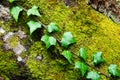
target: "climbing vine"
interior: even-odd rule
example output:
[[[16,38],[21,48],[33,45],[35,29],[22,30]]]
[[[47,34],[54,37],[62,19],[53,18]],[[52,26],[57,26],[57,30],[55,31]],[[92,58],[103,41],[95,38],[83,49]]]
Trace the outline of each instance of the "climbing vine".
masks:
[[[26,12],[28,17],[30,16],[34,16],[36,17],[35,20],[31,20],[26,23],[28,26],[30,30],[30,35],[32,35],[38,28],[42,28],[43,27],[48,33],[49,34],[44,34],[41,38],[40,40],[45,44],[47,49],[54,48],[50,46],[56,46],[56,44],[58,44],[64,49],[60,55],[64,56],[64,57],[70,64],[74,64],[76,66],[73,68],[80,70],[81,74],[82,77],[86,77],[86,79],[96,80],[100,80],[100,75],[104,75],[104,76],[109,78],[120,77],[120,70],[119,72],[118,68],[116,64],[110,64],[109,68],[108,66],[108,71],[109,75],[104,73],[105,72],[101,72],[97,67],[101,64],[105,62],[105,61],[102,56],[102,52],[98,52],[94,53],[93,58],[93,62],[92,62],[93,64],[88,63],[87,60],[87,50],[83,47],[80,48],[78,52],[79,53],[75,53],[69,50],[68,51],[69,46],[76,43],[75,39],[74,38],[74,37],[71,32],[67,31],[69,32],[64,32],[64,33],[61,40],[59,40],[54,37],[50,33],[58,32],[60,31],[59,26],[57,23],[53,22],[49,23],[47,26],[45,25],[36,18],[43,16],[39,13],[38,8],[38,7],[34,5],[31,9],[28,9],[28,10],[18,5],[16,6],[14,6],[10,8],[10,12],[13,17],[17,23],[18,21],[20,12],[23,11],[25,11]],[[74,63],[72,60],[73,55],[78,56],[76,57],[82,59],[80,62],[79,60]],[[9,0],[10,3],[14,3],[14,0]],[[91,67],[91,68],[95,70],[94,71],[87,68]]]

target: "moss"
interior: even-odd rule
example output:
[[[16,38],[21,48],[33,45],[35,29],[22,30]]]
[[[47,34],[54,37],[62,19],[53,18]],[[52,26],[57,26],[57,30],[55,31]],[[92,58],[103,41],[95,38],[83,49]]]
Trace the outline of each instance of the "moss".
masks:
[[[104,57],[107,62],[102,67],[101,65],[101,70],[106,72],[107,74],[107,66],[111,63],[116,63],[116,65],[119,61],[119,53],[120,47],[118,46],[120,42],[119,37],[119,32],[120,30],[119,25],[118,25],[114,23],[109,19],[97,12],[92,9],[86,5],[84,1],[79,1],[77,6],[70,8],[67,7],[62,3],[57,2],[53,0],[52,1],[46,0],[41,0],[38,2],[37,2],[33,0],[30,0],[25,3],[24,2],[23,6],[28,6],[29,8],[33,5],[35,4],[35,5],[39,6],[40,10],[40,12],[44,15],[40,19],[43,23],[48,24],[51,22],[57,22],[59,25],[61,30],[61,34],[56,33],[55,36],[56,37],[60,39],[62,33],[66,31],[71,31],[75,37],[77,43],[72,46],[70,46],[70,50],[74,51],[76,54],[77,52],[81,46],[85,46],[87,48],[88,58],[88,62],[90,62],[92,58],[91,54],[92,54],[97,51],[102,51]],[[43,46],[40,46],[41,44],[37,44],[35,43],[30,50],[30,56],[28,61],[27,64],[34,76],[38,77],[40,74],[40,78],[44,79],[43,77],[44,77],[50,79],[51,79],[52,75],[46,77],[47,74],[53,73],[51,69],[56,70],[57,67],[61,69],[63,67],[58,66],[56,62],[56,61],[49,60],[49,57],[47,51],[43,49]],[[44,54],[42,53],[46,54],[46,58],[45,62],[40,61],[40,62],[35,60],[35,58],[37,55],[38,54]],[[61,77],[64,75],[62,70],[57,70],[60,73]],[[53,63],[57,65],[57,66],[51,67],[53,66],[53,65],[51,64]],[[67,80],[66,76],[65,75],[62,79],[65,78],[63,79]],[[48,66],[44,66],[47,64],[52,66],[49,66],[49,68],[46,67]],[[36,47],[39,45],[39,47],[39,48]],[[41,78],[42,74],[44,76],[42,77]],[[33,63],[32,64],[32,65],[29,64]],[[38,71],[42,70],[41,71],[41,72]],[[64,73],[67,73],[67,70],[66,72]],[[119,63],[118,65],[120,66]],[[50,67],[50,72],[49,70]],[[48,58],[48,61],[47,60]],[[33,66],[34,65],[36,66]],[[69,69],[68,71],[69,72]],[[48,72],[45,72],[46,71]]]
[[[73,64],[72,66],[65,61],[63,60],[65,59],[60,59],[60,58],[58,59],[54,57],[51,57],[56,54],[52,53],[51,53],[44,48],[43,47],[44,45],[40,42],[35,42],[30,49],[30,55],[27,61],[27,64],[26,64],[29,68],[32,74],[32,78],[33,77],[37,78],[35,80],[58,80],[59,77],[59,80],[77,80],[78,77],[79,79],[79,75],[77,75],[81,73],[79,71],[75,71],[73,67],[75,66]],[[36,57],[38,56],[42,56],[42,60],[37,60]]]
[[[92,63],[92,55],[94,52],[101,51],[103,52],[103,56],[106,61],[106,63],[102,65],[101,64],[100,70],[107,74],[107,68],[111,63],[118,64],[118,67],[120,67],[120,62],[119,64],[120,56],[119,57],[120,50],[120,46],[119,48],[120,42],[120,36],[119,38],[120,32],[120,25],[113,22],[105,16],[93,10],[90,6],[86,5],[85,0],[81,0],[77,2],[79,3],[73,7],[66,7],[62,0],[61,2],[57,2],[56,0],[41,0],[37,1],[33,0],[24,0],[20,2],[17,2],[24,7],[28,9],[29,8],[31,8],[31,6],[36,5],[39,7],[40,12],[42,15],[42,17],[38,19],[45,24],[49,24],[51,22],[57,22],[61,30],[61,32],[53,34],[56,38],[61,39],[62,34],[66,31],[71,31],[75,38],[76,42],[76,44],[72,45],[69,49],[75,53],[77,53],[80,47],[82,46],[86,47],[87,51],[88,58],[87,62]],[[47,80],[45,79],[51,80],[49,79],[57,80],[58,76],[61,80],[77,80],[78,76],[81,76],[75,72],[73,68],[75,66],[65,63],[63,66],[63,64],[65,60],[61,59],[52,59],[50,56],[50,52],[48,52],[45,48],[44,50],[45,46],[39,42],[34,42],[32,46],[29,51],[30,52],[26,66],[27,65],[28,66],[33,77],[37,78],[38,80],[40,79]],[[20,25],[24,24],[22,25],[26,26],[26,22],[29,20],[25,15],[19,17],[21,17],[19,24]],[[43,56],[43,60],[41,61],[36,60],[36,56],[38,55],[42,55]],[[103,75],[101,80],[108,80]],[[27,30],[25,26],[23,29],[28,33],[28,28]],[[48,32],[43,32],[46,33]],[[61,49],[60,52],[62,51]]]
[[[4,44],[2,37],[3,36],[9,32],[14,32],[18,31],[18,25],[16,28],[17,23],[13,20],[12,19],[7,22],[1,21],[0,22],[0,27],[1,27],[6,31],[5,34],[0,34],[0,77],[1,77],[5,80],[14,80],[12,79],[17,78],[17,80],[22,80],[18,78],[20,77],[25,78],[27,78],[28,75],[29,79],[30,77],[31,79],[30,74],[28,74],[29,70],[23,70],[27,68],[23,67],[24,68],[19,67],[17,62],[16,57],[12,51],[10,50],[11,51],[6,51],[3,46]],[[7,41],[10,45],[12,48],[18,45],[18,41],[19,41],[18,37],[15,35],[13,36],[9,39]],[[22,29],[23,31],[23,28]]]
[[[4,51],[0,49],[0,57],[1,55],[0,60],[0,74],[2,78],[3,76],[3,79],[8,80],[9,80],[9,79],[12,75],[16,74],[17,65],[16,62],[13,57],[14,57],[12,54],[12,52],[5,52],[4,54]],[[11,58],[12,58],[12,59],[11,60]]]
[[[19,39],[18,36],[15,35],[11,37],[6,41],[9,45],[10,43],[11,48],[13,48],[17,46],[18,46]]]
[[[3,77],[4,80],[9,80],[9,78],[13,75],[17,73],[16,71],[17,69],[17,65],[12,52],[10,51],[5,51],[2,49],[3,43],[3,42],[0,38],[0,76]]]
[[[0,27],[2,27],[5,31],[9,31],[10,29],[10,23],[9,22],[7,23],[3,22],[5,21],[0,21]]]

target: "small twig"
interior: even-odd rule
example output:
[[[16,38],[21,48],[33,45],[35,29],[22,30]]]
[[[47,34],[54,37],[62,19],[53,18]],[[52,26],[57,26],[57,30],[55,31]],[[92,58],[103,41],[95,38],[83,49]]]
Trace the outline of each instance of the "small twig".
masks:
[[[93,65],[88,63],[87,61],[86,63],[87,65],[97,71],[102,75],[103,75],[108,78],[112,78],[111,77],[103,72],[101,72],[98,68],[93,66]],[[46,25],[44,24],[36,18],[35,19],[46,29]],[[16,4],[22,8],[23,8],[23,10],[27,12],[27,9],[24,8],[16,3]],[[60,40],[57,39],[58,44],[61,46]],[[80,58],[78,55],[71,51],[73,54],[79,58]]]

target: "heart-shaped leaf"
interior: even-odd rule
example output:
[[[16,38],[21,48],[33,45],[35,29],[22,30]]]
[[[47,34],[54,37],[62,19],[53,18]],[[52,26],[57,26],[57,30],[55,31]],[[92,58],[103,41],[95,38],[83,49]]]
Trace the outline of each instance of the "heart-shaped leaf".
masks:
[[[44,35],[43,37],[42,35],[41,41],[43,41],[46,45],[47,50],[50,46],[54,45],[55,47],[56,43],[56,39],[54,37],[46,35]]]
[[[57,23],[51,22],[48,26],[47,30],[49,33],[54,32],[58,32],[59,30]]]
[[[63,35],[61,42],[62,46],[66,48],[71,44],[75,43],[75,41],[71,32],[65,32]]]
[[[82,48],[81,47],[79,51],[79,55],[85,62],[87,58],[86,52],[86,49],[83,47]]]
[[[36,29],[41,28],[41,24],[35,21],[34,21],[30,20],[32,21],[27,22],[28,27],[29,25],[30,31],[30,36]]]
[[[82,76],[84,76],[88,69],[88,66],[83,63],[79,61],[75,62],[75,68],[81,69],[80,70],[82,74]]]
[[[108,72],[112,75],[110,76],[116,77],[120,77],[120,71],[118,69],[117,65],[114,64],[110,64],[109,68],[108,66]]]
[[[86,78],[88,79],[95,80],[100,80],[100,76],[97,72],[91,71],[89,72],[88,73]]]
[[[13,3],[15,1],[13,0],[9,0],[10,3]]]
[[[17,6],[13,7],[11,7],[10,10],[11,15],[12,15],[16,22],[18,21],[18,17],[20,13],[23,9],[21,7]]]
[[[69,63],[72,63],[72,59],[71,61],[72,57],[72,53],[70,51],[64,50],[62,53],[63,56],[67,59]]]
[[[41,17],[40,12],[39,14],[38,7],[37,6],[33,6],[32,8],[27,11],[27,15],[30,16],[31,15],[35,15],[39,17]]]
[[[106,61],[102,58],[102,52],[96,52],[93,57],[93,61],[94,65],[97,65],[104,62]]]

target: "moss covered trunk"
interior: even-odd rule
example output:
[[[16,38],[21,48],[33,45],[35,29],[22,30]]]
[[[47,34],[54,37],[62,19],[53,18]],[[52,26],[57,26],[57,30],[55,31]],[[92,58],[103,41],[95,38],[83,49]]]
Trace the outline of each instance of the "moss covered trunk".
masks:
[[[100,67],[101,72],[103,72],[107,74],[108,67],[111,63],[113,64],[117,64],[119,68],[120,66],[119,62],[120,60],[120,32],[120,25],[115,23],[111,20],[109,19],[105,16],[96,11],[89,6],[87,5],[85,0],[79,0],[77,3],[73,1],[70,6],[66,6],[64,2],[65,1],[55,0],[23,0],[21,1],[16,2],[16,3],[23,7],[27,9],[31,8],[33,5],[37,5],[39,8],[40,13],[42,17],[38,19],[44,24],[47,25],[51,22],[55,22],[58,24],[61,31],[57,33],[53,33],[52,35],[59,40],[61,40],[62,34],[65,32],[70,31],[73,35],[76,41],[76,43],[70,46],[68,49],[77,54],[79,49],[84,46],[87,50],[87,54],[88,58],[87,61],[92,64],[92,56],[94,52],[96,52],[101,51],[106,62],[102,65]],[[64,49],[57,45],[54,50],[48,50],[46,49],[44,44],[40,41],[40,39],[42,35],[47,33],[46,30],[42,30],[42,32],[37,32],[36,36],[37,35],[39,35],[39,37],[37,36],[36,38],[33,34],[33,38],[35,37],[35,39],[33,43],[26,52],[23,53],[23,57],[28,54],[28,58],[25,65],[29,69],[29,73],[31,73],[31,79],[38,80],[78,80],[82,79],[83,80],[81,77],[81,73],[78,71],[74,69],[74,62],[79,59],[77,59],[74,55],[73,60],[73,64],[69,64],[66,59],[61,56],[61,53]],[[3,26],[8,32],[11,31],[16,31],[18,30],[18,26],[22,26],[22,30],[27,34],[29,34],[29,29],[25,23],[31,19],[27,17],[25,12],[24,12],[20,15],[19,20],[18,24],[12,19],[4,25],[1,20],[0,22],[1,22],[0,26]],[[6,58],[11,60],[13,60],[9,58],[11,57],[6,55],[6,53],[8,54],[12,54],[10,53],[4,52],[4,51],[0,49],[1,61],[5,61],[2,59],[5,55],[7,56]],[[102,75],[101,80],[107,80],[109,79]],[[38,56],[42,56],[42,60],[37,60],[36,57]],[[21,42],[25,44],[30,42],[27,42],[29,38]],[[0,44],[2,47],[3,43],[1,39]],[[0,74],[4,74],[4,72],[7,77],[5,70],[3,73]],[[2,69],[0,65],[0,71]]]

